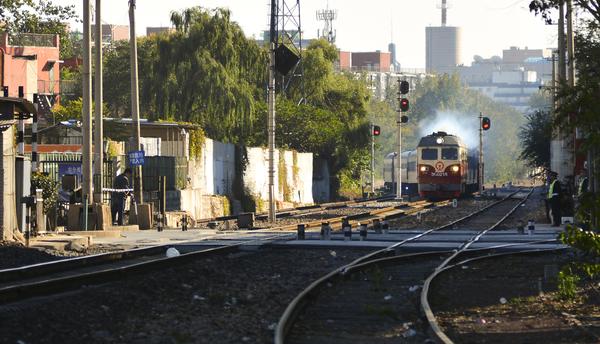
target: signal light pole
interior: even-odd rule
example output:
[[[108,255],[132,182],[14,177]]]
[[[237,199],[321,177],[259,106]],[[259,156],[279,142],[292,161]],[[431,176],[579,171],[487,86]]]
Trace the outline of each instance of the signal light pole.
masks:
[[[396,160],[396,174],[397,178],[396,183],[396,199],[402,201],[402,190],[401,167],[401,162],[402,146],[401,148],[402,135],[401,131],[402,127],[402,123],[405,122],[403,118],[402,113],[408,111],[409,107],[409,103],[407,99],[403,98],[402,95],[407,94],[410,86],[408,81],[399,79],[398,80],[399,91],[398,92],[398,98],[399,104],[397,120],[397,152],[395,162]]]
[[[480,111],[479,120],[479,154],[478,175],[479,193],[481,196],[483,189],[483,117],[481,112]]]

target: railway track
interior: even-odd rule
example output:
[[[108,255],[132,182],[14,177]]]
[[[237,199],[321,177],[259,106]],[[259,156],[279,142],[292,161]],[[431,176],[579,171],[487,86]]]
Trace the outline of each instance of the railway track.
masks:
[[[332,272],[311,284],[290,303],[280,319],[275,334],[275,343],[371,343],[422,342],[430,337],[425,332],[431,326],[437,339],[444,337],[426,301],[429,284],[439,272],[447,268],[460,257],[464,260],[482,256],[488,256],[498,247],[490,249],[469,249],[472,245],[500,224],[524,202],[533,190],[524,193],[522,189],[482,209],[460,219],[431,230],[420,233],[359,258],[351,263]],[[477,229],[476,235],[459,244],[452,250],[398,255],[398,248],[406,243],[418,240],[436,231],[449,228],[464,229]],[[427,323],[422,320],[423,312],[427,315]]]
[[[191,240],[174,244],[153,246],[144,248],[73,258],[10,269],[0,270],[0,303],[22,300],[35,296],[56,293],[90,284],[102,283],[121,278],[131,273],[141,273],[181,264],[191,260],[237,252],[248,247],[255,247],[283,240],[291,240],[296,238],[297,223],[271,228],[241,232],[234,235],[221,234],[198,240]],[[360,207],[361,211],[351,216],[336,216],[328,219],[333,229],[341,229],[342,219],[349,219],[351,223],[412,214],[424,208],[437,205],[422,201],[391,206],[376,207],[372,210]],[[352,205],[366,205],[367,202],[355,202],[350,204],[325,205],[323,209],[335,209]],[[321,220],[305,222],[307,231],[315,230],[321,226]],[[174,257],[166,257],[165,252],[171,248],[176,248],[180,254]]]

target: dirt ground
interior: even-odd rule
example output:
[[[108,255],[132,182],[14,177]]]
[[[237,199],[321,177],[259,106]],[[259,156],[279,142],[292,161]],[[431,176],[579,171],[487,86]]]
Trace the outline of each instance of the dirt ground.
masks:
[[[569,300],[562,299],[557,292],[557,272],[566,264],[573,259],[572,253],[568,252],[508,257],[497,260],[486,260],[464,266],[442,274],[432,287],[430,302],[435,315],[447,335],[457,343],[600,343],[600,291],[598,282],[584,282],[577,290],[577,296]]]

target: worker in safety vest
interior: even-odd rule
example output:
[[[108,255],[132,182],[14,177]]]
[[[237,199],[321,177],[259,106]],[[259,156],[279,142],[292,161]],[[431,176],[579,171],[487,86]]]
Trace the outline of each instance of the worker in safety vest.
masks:
[[[550,175],[549,185],[547,197],[551,210],[552,216],[552,226],[560,226],[561,222],[561,196],[562,194],[561,185],[557,178],[557,173],[552,171]]]
[[[581,172],[580,176],[579,176],[577,192],[577,197],[580,201],[584,194],[588,192],[588,185],[587,168],[584,167]]]

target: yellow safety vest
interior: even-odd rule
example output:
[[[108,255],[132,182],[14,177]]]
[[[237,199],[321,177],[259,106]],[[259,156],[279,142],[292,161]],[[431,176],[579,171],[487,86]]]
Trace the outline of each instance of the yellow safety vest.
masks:
[[[548,191],[548,193],[547,198],[550,199],[554,196],[554,186],[557,180],[554,180],[550,185]]]
[[[583,191],[583,185],[584,183],[587,179],[587,177],[583,177],[583,179],[582,177],[579,183],[578,191],[578,195],[582,195]]]

